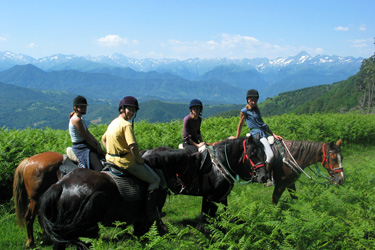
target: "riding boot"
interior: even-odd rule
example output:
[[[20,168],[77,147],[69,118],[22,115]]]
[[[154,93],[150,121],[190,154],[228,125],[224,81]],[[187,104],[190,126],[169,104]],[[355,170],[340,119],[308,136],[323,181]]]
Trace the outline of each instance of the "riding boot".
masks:
[[[146,217],[149,222],[152,222],[161,218],[164,214],[159,213],[157,206],[160,195],[160,190],[158,189],[154,189],[156,190],[150,190],[147,195],[145,213],[146,211]]]

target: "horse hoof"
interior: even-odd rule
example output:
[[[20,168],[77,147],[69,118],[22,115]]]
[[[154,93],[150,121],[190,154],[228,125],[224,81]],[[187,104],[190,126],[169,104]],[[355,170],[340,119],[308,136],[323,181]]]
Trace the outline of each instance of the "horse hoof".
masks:
[[[265,184],[264,182],[264,187],[267,187],[274,186],[274,184],[269,178]]]
[[[36,247],[35,243],[30,241],[29,241],[25,244],[25,248],[28,249],[32,249]]]

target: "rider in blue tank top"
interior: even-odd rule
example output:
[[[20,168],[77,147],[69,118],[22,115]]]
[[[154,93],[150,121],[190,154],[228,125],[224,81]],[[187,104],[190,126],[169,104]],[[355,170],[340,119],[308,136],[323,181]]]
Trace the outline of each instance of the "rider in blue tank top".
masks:
[[[238,125],[236,137],[237,139],[240,135],[244,119],[247,125],[250,129],[250,133],[255,139],[259,134],[260,141],[263,145],[266,156],[266,161],[267,171],[271,174],[271,164],[274,156],[270,145],[267,139],[268,134],[273,135],[275,139],[280,140],[284,139],[282,137],[273,133],[270,129],[268,125],[264,123],[257,105],[257,102],[259,98],[259,94],[257,90],[252,89],[247,92],[246,101],[247,99],[247,104],[245,108],[241,109],[241,114],[240,121]],[[269,186],[273,185],[271,180],[269,179],[265,185],[265,186]]]

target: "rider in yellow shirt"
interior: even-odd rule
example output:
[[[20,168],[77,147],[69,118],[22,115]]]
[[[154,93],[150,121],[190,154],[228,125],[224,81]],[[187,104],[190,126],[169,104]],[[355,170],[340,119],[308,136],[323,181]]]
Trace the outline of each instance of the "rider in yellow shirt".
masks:
[[[122,99],[119,105],[119,116],[110,123],[105,133],[102,137],[102,142],[107,151],[106,160],[113,163],[127,172],[148,183],[148,192],[146,206],[146,215],[150,221],[154,221],[160,217],[159,211],[156,210],[156,206],[160,192],[159,188],[160,178],[150,167],[145,164],[143,159],[140,156],[135,136],[134,136],[132,123],[129,122],[139,109],[138,103],[137,99],[131,96],[127,96]]]

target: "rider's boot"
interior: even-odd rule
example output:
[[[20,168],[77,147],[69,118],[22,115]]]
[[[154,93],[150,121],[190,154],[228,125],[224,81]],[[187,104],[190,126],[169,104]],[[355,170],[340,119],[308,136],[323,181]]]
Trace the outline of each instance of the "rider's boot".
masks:
[[[159,213],[157,206],[160,194],[160,190],[159,189],[155,189],[148,192],[146,200],[146,206],[145,211],[146,213],[146,217],[149,222],[152,222],[159,219],[165,215],[161,213]]]

